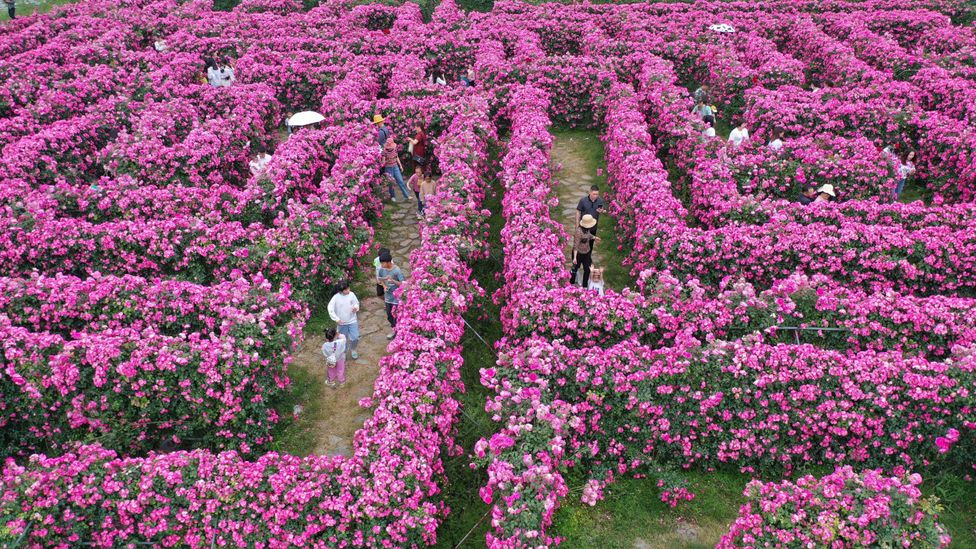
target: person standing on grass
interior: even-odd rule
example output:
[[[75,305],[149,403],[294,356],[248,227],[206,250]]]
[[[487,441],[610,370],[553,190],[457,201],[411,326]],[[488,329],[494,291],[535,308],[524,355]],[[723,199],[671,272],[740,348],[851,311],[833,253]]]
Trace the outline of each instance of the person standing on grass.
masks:
[[[3,0],[6,6],[9,19],[13,20],[15,17],[15,0]]]
[[[345,346],[346,340],[344,335],[337,333],[336,328],[329,328],[325,330],[325,341],[320,349],[326,359],[327,371],[326,385],[333,388],[342,386],[345,382]]]
[[[392,330],[386,337],[389,341],[394,338],[396,325],[395,310],[400,302],[394,294],[395,290],[401,286],[404,282],[405,278],[400,269],[393,263],[391,254],[387,253],[380,256],[380,266],[377,270],[376,275],[377,284],[382,284],[385,288],[384,300],[387,318]]]
[[[591,214],[582,215],[574,233],[572,260],[573,260],[570,276],[570,284],[576,284],[578,271],[581,265],[583,269],[581,285],[584,288],[588,288],[592,262],[592,245],[600,240],[595,234],[596,220]]]
[[[389,176],[392,180],[389,184],[389,191],[392,202],[396,202],[395,191],[393,184],[394,181],[402,192],[405,202],[410,200],[408,193],[407,187],[403,179],[402,170],[402,165],[400,161],[395,141],[392,139],[387,139],[383,147],[382,155],[383,167],[383,172]]]
[[[597,185],[592,185],[588,194],[581,199],[578,204],[576,210],[576,225],[579,226],[581,220],[584,215],[590,215],[595,221],[591,232],[595,235],[597,230],[596,224],[598,223],[600,213],[602,213],[605,203],[600,196],[600,191]]]
[[[352,292],[348,281],[344,280],[338,284],[338,291],[331,299],[327,307],[330,318],[337,323],[337,331],[344,336],[353,360],[358,359],[359,355],[356,350],[360,337],[358,325],[358,313],[360,306],[357,296]]]

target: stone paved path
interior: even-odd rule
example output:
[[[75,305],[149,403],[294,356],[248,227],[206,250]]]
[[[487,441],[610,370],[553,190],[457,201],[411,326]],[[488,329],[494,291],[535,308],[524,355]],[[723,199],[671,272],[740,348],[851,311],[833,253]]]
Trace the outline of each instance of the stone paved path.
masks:
[[[588,193],[591,185],[596,184],[601,185],[602,195],[606,200],[606,189],[601,184],[606,178],[596,176],[595,170],[581,151],[586,140],[598,140],[598,136],[594,135],[580,135],[558,136],[554,139],[551,155],[553,164],[562,168],[555,173],[556,185],[555,190],[559,203],[555,218],[562,222],[569,238],[565,248],[567,260],[567,271],[570,267],[572,258],[572,238],[576,223],[576,207],[580,199]],[[603,250],[609,243],[609,239],[605,238],[594,246],[593,267],[606,267],[606,260]],[[603,213],[601,220],[607,215]],[[598,236],[606,236],[598,232]]]
[[[361,408],[358,403],[360,399],[371,395],[379,372],[379,361],[386,353],[390,328],[386,319],[383,299],[372,293],[374,275],[371,256],[361,276],[366,277],[370,291],[367,295],[358,295],[361,304],[359,318],[361,340],[358,348],[359,358],[353,361],[347,354],[345,386],[335,389],[323,388],[321,412],[312,422],[316,445],[313,453],[319,455],[351,455],[353,435],[372,414],[372,410]],[[410,276],[409,253],[420,244],[415,199],[404,203],[398,195],[398,203],[386,203],[380,232],[389,236],[387,241],[378,241],[378,245],[392,250],[395,263],[399,266],[409,282]],[[325,362],[319,350],[325,339],[321,333],[308,333],[291,367],[305,368],[324,384],[326,373]]]

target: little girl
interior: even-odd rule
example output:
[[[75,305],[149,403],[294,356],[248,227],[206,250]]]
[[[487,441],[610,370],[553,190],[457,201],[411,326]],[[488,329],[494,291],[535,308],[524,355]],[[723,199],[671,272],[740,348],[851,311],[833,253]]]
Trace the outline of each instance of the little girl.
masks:
[[[601,268],[592,268],[588,286],[588,289],[598,291],[599,295],[603,296],[605,287],[603,274],[605,269]]]
[[[408,181],[408,185],[414,193],[417,200],[417,206],[418,210],[417,215],[418,218],[423,215],[424,207],[421,195],[421,191],[423,179],[422,170],[418,169],[410,178]]]
[[[336,328],[329,328],[325,330],[325,336],[326,340],[323,344],[321,350],[326,359],[327,365],[327,378],[325,384],[330,387],[342,386],[345,382],[345,349],[346,339],[343,334],[338,334]]]
[[[420,184],[420,193],[419,198],[423,202],[421,212],[425,214],[426,206],[429,201],[429,197],[434,195],[436,191],[436,182],[429,172],[424,172]]]

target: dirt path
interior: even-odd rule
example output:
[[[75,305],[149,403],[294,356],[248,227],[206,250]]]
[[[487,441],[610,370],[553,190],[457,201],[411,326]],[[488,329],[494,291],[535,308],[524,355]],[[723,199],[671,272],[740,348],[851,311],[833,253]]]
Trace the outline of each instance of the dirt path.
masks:
[[[365,293],[361,290],[356,294],[360,300],[359,324],[361,340],[358,347],[359,359],[353,360],[347,355],[345,386],[334,389],[323,386],[326,376],[325,361],[319,350],[325,339],[320,331],[306,333],[306,337],[290,368],[302,368],[311,373],[314,380],[323,384],[320,401],[316,406],[315,417],[310,419],[315,442],[314,455],[351,455],[353,435],[372,414],[372,410],[359,407],[359,400],[372,394],[379,371],[379,361],[387,352],[389,325],[386,319],[383,299],[374,293],[372,258],[368,258],[368,265],[363,267],[362,279],[366,280],[369,291]],[[418,223],[415,197],[406,203],[398,196],[399,203],[387,202],[377,233],[380,239],[377,244],[391,249],[395,261],[406,277],[410,278],[409,254],[419,243]]]
[[[598,137],[595,133],[569,132],[555,134],[551,155],[553,164],[562,168],[555,173],[556,185],[555,192],[559,202],[558,211],[554,214],[556,219],[562,222],[570,238],[565,247],[568,270],[572,256],[572,238],[576,223],[576,207],[580,199],[588,193],[591,185],[596,184],[601,187],[601,194],[606,200],[606,176],[598,176],[590,152],[594,146],[600,146]],[[605,213],[601,215],[597,231],[602,240],[594,246],[593,267],[607,267],[606,247],[611,244],[607,234],[608,226],[608,217]]]

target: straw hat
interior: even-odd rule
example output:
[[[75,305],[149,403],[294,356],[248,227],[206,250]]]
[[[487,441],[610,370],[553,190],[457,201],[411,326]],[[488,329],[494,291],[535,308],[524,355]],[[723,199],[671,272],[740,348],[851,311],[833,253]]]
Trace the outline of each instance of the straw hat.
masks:
[[[377,124],[381,123],[385,121],[385,119],[382,115],[377,113],[373,117],[373,124]]]
[[[816,191],[819,193],[824,193],[836,198],[836,193],[835,195],[834,187],[830,184],[826,184],[822,186]]]
[[[597,224],[597,220],[591,215],[587,214],[582,216],[579,223],[581,227],[588,229],[593,227]]]

